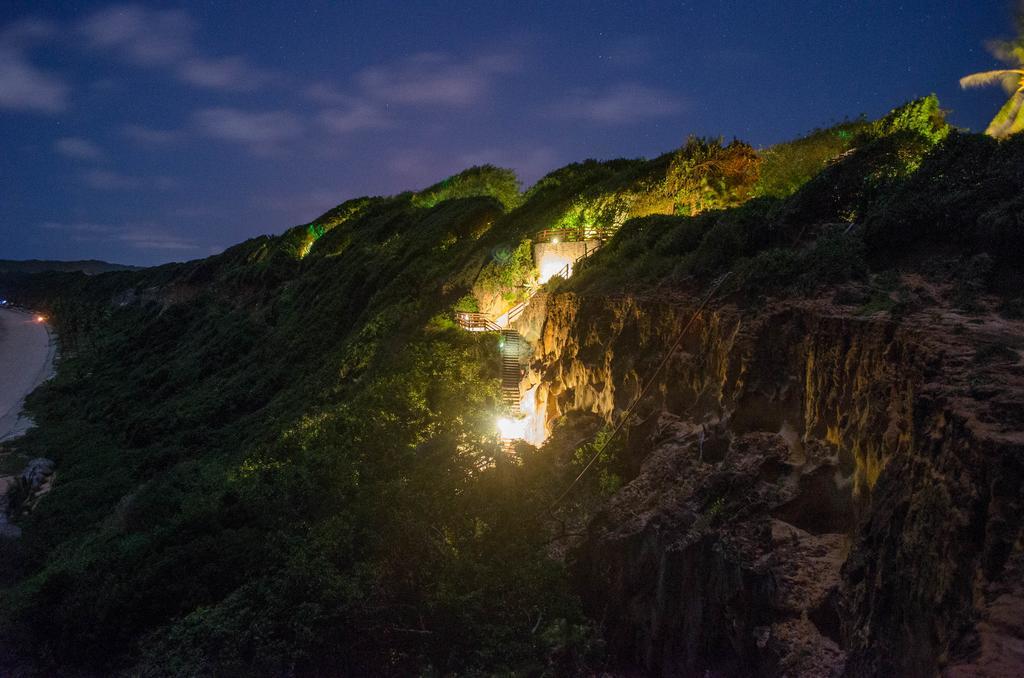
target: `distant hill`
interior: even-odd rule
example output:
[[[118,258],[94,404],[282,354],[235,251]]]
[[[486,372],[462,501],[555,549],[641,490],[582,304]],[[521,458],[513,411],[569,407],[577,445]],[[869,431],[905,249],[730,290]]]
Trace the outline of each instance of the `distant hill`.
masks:
[[[109,263],[97,260],[63,261],[39,260],[33,259],[31,260],[0,260],[0,273],[34,273],[51,271],[66,272],[83,272],[90,275],[113,271],[137,270],[141,267]]]

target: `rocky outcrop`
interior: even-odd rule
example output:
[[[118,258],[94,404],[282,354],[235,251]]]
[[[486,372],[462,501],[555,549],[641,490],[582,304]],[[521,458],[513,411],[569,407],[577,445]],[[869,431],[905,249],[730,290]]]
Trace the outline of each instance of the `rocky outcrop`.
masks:
[[[25,488],[31,492],[35,492],[39,490],[54,472],[55,465],[53,461],[45,458],[35,458],[30,461],[20,475],[21,482]]]
[[[22,473],[17,476],[0,477],[0,537],[13,539],[21,536],[21,528],[10,523],[10,516],[30,506],[40,496],[48,492],[52,486],[55,465],[53,461],[45,458],[36,458],[29,461]]]
[[[1007,610],[1018,610],[1024,481],[1024,372],[1019,363],[1024,328],[991,314],[967,318],[948,308],[929,307],[896,320],[885,314],[864,317],[851,308],[820,299],[742,310],[726,305],[698,314],[638,411],[628,439],[637,474],[592,519],[573,561],[589,606],[603,623],[616,658],[656,675],[933,675],[940,670],[963,676],[980,664],[1005,664],[1022,642],[1019,623],[1009,621]],[[690,318],[694,300],[586,299],[563,293],[551,297],[526,386],[534,389],[538,415],[550,424],[565,413],[582,410],[616,422]]]

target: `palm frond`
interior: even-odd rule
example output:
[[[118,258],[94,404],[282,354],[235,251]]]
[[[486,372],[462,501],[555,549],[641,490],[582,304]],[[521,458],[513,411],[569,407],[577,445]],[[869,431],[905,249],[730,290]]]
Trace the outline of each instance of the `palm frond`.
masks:
[[[1019,92],[1011,97],[991,122],[985,133],[996,138],[1003,138],[1024,130],[1024,92]]]
[[[1024,71],[1020,71],[1012,69],[1002,69],[972,74],[961,78],[959,82],[962,88],[979,87],[1001,83],[1004,78],[1018,74],[1024,75]]]
[[[1007,95],[1011,95],[1015,93],[1023,87],[1024,87],[1024,76],[1020,76],[1016,74],[1005,76],[1000,83],[1004,91]]]

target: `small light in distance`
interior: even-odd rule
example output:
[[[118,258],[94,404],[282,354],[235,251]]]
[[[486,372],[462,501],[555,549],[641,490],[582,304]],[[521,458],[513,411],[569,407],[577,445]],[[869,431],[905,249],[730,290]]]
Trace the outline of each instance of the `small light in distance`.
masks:
[[[43,315],[36,315],[35,317],[35,321],[39,323],[43,323],[46,321],[46,317]]]

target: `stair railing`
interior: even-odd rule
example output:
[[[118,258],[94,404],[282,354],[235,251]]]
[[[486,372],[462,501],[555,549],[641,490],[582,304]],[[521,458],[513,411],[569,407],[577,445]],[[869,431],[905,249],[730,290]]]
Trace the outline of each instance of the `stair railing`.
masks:
[[[473,312],[456,312],[455,317],[456,323],[465,330],[472,331],[500,331],[502,328],[495,323],[485,313]]]

